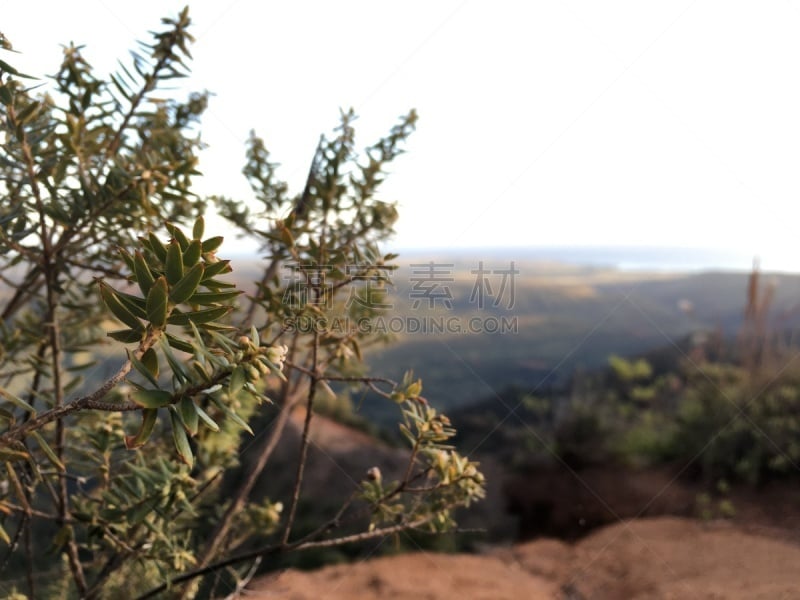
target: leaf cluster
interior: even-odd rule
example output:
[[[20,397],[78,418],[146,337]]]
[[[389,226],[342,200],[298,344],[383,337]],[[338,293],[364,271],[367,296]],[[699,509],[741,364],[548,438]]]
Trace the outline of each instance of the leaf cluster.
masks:
[[[383,139],[357,152],[352,111],[343,111],[338,129],[320,138],[303,190],[292,196],[262,140],[253,134],[247,142],[245,172],[257,203],[222,197],[200,199],[191,191],[202,146],[197,126],[209,96],[199,92],[180,102],[163,93],[173,80],[187,75],[192,37],[187,9],[157,31],[108,77],[98,76],[76,46],[67,46],[48,95],[25,87],[25,76],[0,60],[0,297],[0,456],[6,484],[0,487],[0,537],[8,546],[0,573],[25,568],[30,595],[36,594],[35,569],[57,568],[56,556],[63,556],[66,579],[52,584],[86,598],[159,594],[170,586],[181,596],[212,596],[221,580],[239,585],[263,559],[282,553],[335,546],[415,529],[443,530],[454,525],[452,511],[482,497],[484,480],[477,467],[448,444],[455,430],[421,395],[423,383],[409,375],[400,383],[368,375],[362,361],[362,347],[384,341],[364,327],[324,328],[333,317],[368,321],[388,308],[382,303],[396,256],[379,251],[398,217],[395,206],[378,198],[388,164],[399,156],[417,121],[412,110]],[[385,485],[378,467],[352,486],[352,496],[332,515],[319,515],[320,527],[301,535],[295,529],[298,505],[319,491],[303,489],[317,399],[370,389],[397,403],[410,449],[404,475]],[[241,234],[257,240],[266,258],[247,296],[230,281],[231,262],[217,257],[224,238],[207,232],[202,213],[211,202]],[[254,489],[295,415],[304,414],[299,459],[289,487],[260,498]],[[254,458],[248,470],[238,470],[245,447]],[[257,428],[269,416],[275,419],[266,430]]]

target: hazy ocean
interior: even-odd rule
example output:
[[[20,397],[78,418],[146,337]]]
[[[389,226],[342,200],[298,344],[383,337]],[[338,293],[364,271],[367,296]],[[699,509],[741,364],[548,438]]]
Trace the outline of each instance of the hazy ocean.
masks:
[[[382,245],[382,251],[400,254],[398,264],[413,262],[444,261],[467,261],[473,263],[480,260],[507,261],[536,261],[562,263],[581,266],[613,268],[630,271],[654,271],[677,272],[720,271],[750,272],[755,258],[759,259],[762,272],[800,273],[800,252],[795,255],[784,253],[750,253],[742,250],[666,247],[615,247],[611,246],[583,247],[550,247],[466,248],[462,247],[446,248],[397,248],[390,245]],[[256,259],[260,254],[249,244],[236,240],[228,246],[226,257]]]
[[[689,248],[641,247],[530,247],[526,248],[497,248],[411,249],[398,251],[402,258],[422,258],[428,255],[434,258],[450,255],[473,259],[495,259],[555,262],[594,267],[609,267],[624,270],[653,271],[751,271],[755,257],[759,259],[762,271],[789,272],[800,272],[800,254],[796,257],[765,254],[759,256],[741,251]]]

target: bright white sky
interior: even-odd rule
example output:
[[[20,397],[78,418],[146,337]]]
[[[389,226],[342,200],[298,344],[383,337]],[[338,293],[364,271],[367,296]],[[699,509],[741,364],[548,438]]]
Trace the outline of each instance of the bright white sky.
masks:
[[[385,2],[216,0],[191,3],[196,38],[191,89],[208,89],[216,94],[204,121],[203,192],[245,197],[249,191],[240,175],[247,132],[253,127],[264,139],[296,192],[302,185],[319,133],[336,125],[339,107],[355,107],[362,146],[373,142],[412,106],[421,114],[417,131],[384,188],[383,199],[399,201],[401,214],[395,245],[401,248],[426,247],[628,245],[726,248],[761,255],[766,268],[799,268],[800,257],[800,0],[751,2],[691,0],[608,2],[567,0],[540,2],[457,0]],[[60,44],[72,41],[86,45],[85,56],[104,73],[165,16],[174,15],[185,2],[96,0],[37,2],[0,0],[0,28],[23,54],[13,60],[33,74],[53,74],[60,60]]]

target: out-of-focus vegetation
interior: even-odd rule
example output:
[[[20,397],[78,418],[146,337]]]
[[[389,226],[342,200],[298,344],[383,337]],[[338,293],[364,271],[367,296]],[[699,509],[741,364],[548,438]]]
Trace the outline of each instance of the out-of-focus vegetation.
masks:
[[[533,394],[523,388],[513,388],[457,413],[463,425],[460,434],[464,448],[495,454],[522,469],[533,464],[560,462],[577,469],[600,464],[642,468],[673,464],[681,476],[703,482],[711,490],[730,484],[758,485],[796,473],[800,459],[800,370],[794,362],[797,351],[792,330],[776,330],[771,324],[773,289],[761,285],[758,270],[752,273],[738,294],[742,308],[737,335],[725,337],[722,331],[691,335],[678,342],[635,357],[610,356],[604,369],[574,374],[567,384],[549,387]],[[484,431],[496,427],[494,434],[488,438]]]

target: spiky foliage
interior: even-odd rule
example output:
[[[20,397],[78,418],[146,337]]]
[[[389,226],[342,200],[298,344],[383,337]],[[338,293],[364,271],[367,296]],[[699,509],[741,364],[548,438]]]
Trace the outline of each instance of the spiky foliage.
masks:
[[[398,155],[416,120],[413,112],[361,156],[356,151],[351,111],[331,137],[322,136],[303,191],[293,196],[279,180],[263,141],[251,136],[245,170],[261,208],[223,197],[213,199],[241,232],[259,239],[267,259],[248,299],[230,282],[231,263],[216,256],[223,238],[206,234],[202,212],[207,204],[191,192],[201,146],[197,126],[208,96],[194,93],[182,102],[165,96],[164,85],[188,72],[190,17],[185,9],[107,79],[97,75],[75,46],[67,47],[49,96],[25,89],[25,76],[0,60],[1,141],[0,270],[2,308],[0,334],[0,457],[6,480],[0,490],[0,537],[7,545],[0,573],[24,573],[28,592],[87,598],[153,596],[170,587],[179,595],[211,594],[217,576],[241,580],[255,562],[285,552],[342,544],[420,527],[438,531],[453,526],[452,510],[483,496],[482,478],[475,465],[446,444],[454,431],[421,395],[421,383],[366,377],[360,363],[362,346],[377,339],[362,325],[381,312],[393,256],[380,254],[377,244],[392,232],[396,208],[375,198],[386,165]],[[410,447],[407,469],[396,481],[385,482],[378,469],[356,476],[352,497],[313,532],[301,537],[293,534],[299,501],[316,491],[302,489],[311,425],[318,394],[334,394],[329,382],[370,388],[399,405]],[[294,408],[306,405],[299,463],[284,502],[250,498],[255,481],[265,470]],[[239,466],[240,444],[254,444],[256,460],[232,490],[221,475]],[[253,438],[253,426],[268,409],[277,417],[270,430]],[[344,317],[348,327],[325,328],[332,317]]]

